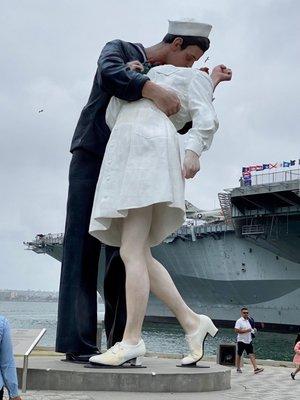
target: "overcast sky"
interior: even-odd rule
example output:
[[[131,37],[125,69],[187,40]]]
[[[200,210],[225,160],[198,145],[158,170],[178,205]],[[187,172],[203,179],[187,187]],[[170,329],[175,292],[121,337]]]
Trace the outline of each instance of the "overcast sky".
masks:
[[[217,89],[215,105],[221,125],[210,151],[203,156],[201,174],[187,185],[186,198],[203,210],[218,207],[217,193],[224,188],[237,186],[242,166],[255,163],[279,161],[300,157],[299,123],[299,22],[300,2],[296,0],[231,0],[208,1],[196,0],[125,1],[79,0],[2,0],[0,19],[1,66],[0,105],[1,140],[0,175],[1,189],[0,288],[58,290],[60,264],[48,256],[25,251],[22,242],[33,239],[37,233],[63,232],[64,228],[68,167],[70,160],[69,146],[81,109],[87,101],[100,51],[107,41],[116,38],[143,43],[146,47],[159,42],[168,29],[167,20],[178,17],[193,17],[213,25],[207,66],[224,63],[233,69],[233,81]]]

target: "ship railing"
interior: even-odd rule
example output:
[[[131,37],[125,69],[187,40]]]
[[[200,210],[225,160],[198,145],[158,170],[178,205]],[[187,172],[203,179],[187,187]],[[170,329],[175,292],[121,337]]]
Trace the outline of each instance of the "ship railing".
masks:
[[[248,183],[248,185],[244,182],[243,177],[240,178],[240,186],[244,186],[266,185],[274,183],[282,183],[291,181],[295,180],[299,180],[300,182],[300,169],[292,169],[290,170],[273,172],[271,173],[265,173],[257,175],[253,175],[252,174],[250,183]]]
[[[244,225],[242,228],[242,235],[257,235],[264,234],[265,232],[265,227],[262,225]]]
[[[33,241],[28,242],[24,242],[24,243],[27,247],[27,249],[32,250],[37,250],[38,248],[42,249],[44,247],[48,245],[59,245],[63,244],[64,233],[59,233],[57,234],[38,234]]]
[[[177,237],[186,237],[191,236],[192,240],[196,240],[196,236],[205,234],[216,233],[220,233],[233,230],[233,227],[227,224],[204,224],[200,225],[196,225],[184,226],[179,229],[169,236],[172,238]]]
[[[234,229],[233,228],[227,224],[206,224],[199,226],[195,227],[195,233],[198,234],[215,233],[219,233],[224,232],[230,230]]]

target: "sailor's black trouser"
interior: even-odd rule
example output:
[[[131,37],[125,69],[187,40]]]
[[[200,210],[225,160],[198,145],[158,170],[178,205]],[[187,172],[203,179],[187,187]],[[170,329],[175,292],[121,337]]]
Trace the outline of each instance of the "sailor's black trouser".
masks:
[[[98,240],[91,236],[88,232],[95,191],[101,165],[103,159],[83,149],[79,149],[74,151],[70,166],[69,177],[69,187],[61,275],[58,310],[58,316],[56,346],[56,351],[64,353],[71,352],[82,354],[90,354],[96,351],[97,307],[97,294],[96,296],[98,267],[101,244]],[[125,282],[125,268],[120,258],[118,248],[105,247],[106,255],[106,266],[104,282],[105,322],[105,328],[109,346],[121,340],[126,321]]]

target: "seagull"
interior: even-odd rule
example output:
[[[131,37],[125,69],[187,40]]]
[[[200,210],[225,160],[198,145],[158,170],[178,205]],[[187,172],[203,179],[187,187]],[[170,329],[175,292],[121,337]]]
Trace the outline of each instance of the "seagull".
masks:
[[[45,110],[42,109],[38,110],[38,113],[40,113],[44,111]]]

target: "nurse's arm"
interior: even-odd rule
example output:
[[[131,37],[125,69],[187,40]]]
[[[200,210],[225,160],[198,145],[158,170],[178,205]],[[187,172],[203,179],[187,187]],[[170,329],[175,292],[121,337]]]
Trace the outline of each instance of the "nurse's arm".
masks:
[[[213,83],[209,80],[203,80],[203,76],[195,75],[194,79],[190,82],[188,90],[189,98],[188,108],[192,119],[192,126],[188,133],[185,156],[183,166],[183,176],[188,179],[193,178],[200,169],[200,163],[199,159],[202,153],[210,148],[214,134],[218,128],[218,122],[212,103]]]

